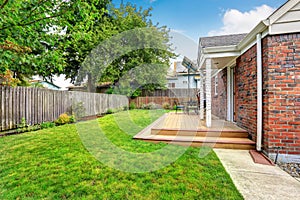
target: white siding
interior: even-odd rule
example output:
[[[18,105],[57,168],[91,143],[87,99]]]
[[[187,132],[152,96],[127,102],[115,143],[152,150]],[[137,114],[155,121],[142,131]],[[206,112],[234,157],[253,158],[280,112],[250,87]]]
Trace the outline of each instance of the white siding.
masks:
[[[295,21],[299,21],[300,19],[299,20],[300,16],[300,10],[296,10],[294,11],[290,11],[288,12],[284,15],[277,21],[276,22],[275,24],[282,23],[287,23]]]
[[[299,3],[290,10],[300,10],[300,3]]]
[[[299,3],[291,9],[282,16],[277,20],[270,26],[270,34],[278,34],[291,33],[300,32],[300,3]]]
[[[188,89],[188,76],[178,76],[177,79],[170,79],[168,80],[168,84],[171,83],[175,83],[175,88],[178,89]],[[193,89],[197,88],[197,83],[195,79],[194,80],[194,75],[192,76],[190,76],[190,88]]]
[[[272,25],[271,30],[270,28],[270,33],[273,35],[278,34],[293,33],[300,32],[300,21],[296,22],[290,23],[285,23]]]

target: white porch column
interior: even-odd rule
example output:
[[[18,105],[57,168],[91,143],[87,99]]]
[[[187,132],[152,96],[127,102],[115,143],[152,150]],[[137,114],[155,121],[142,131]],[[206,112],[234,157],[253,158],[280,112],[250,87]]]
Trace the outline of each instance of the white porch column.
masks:
[[[207,59],[206,62],[206,83],[205,81],[206,89],[206,125],[207,127],[211,127],[212,123],[211,104],[211,99],[212,101],[211,94],[211,77],[212,73],[211,71],[212,63],[211,59]]]
[[[231,106],[231,102],[232,104],[231,99],[232,92],[231,90],[232,86],[231,88],[231,71],[230,67],[227,67],[227,119],[228,121],[232,121],[231,113],[232,115]]]
[[[199,82],[200,82],[199,88],[200,96],[200,119],[203,120],[204,118],[204,87],[203,83],[204,85],[204,79],[203,81],[204,77],[201,75],[203,74],[201,74]]]

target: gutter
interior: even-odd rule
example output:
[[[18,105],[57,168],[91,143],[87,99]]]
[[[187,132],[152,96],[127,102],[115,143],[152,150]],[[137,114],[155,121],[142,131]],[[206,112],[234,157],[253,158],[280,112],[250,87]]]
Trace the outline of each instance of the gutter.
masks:
[[[262,149],[262,135],[263,117],[263,97],[262,86],[263,82],[262,61],[262,34],[260,33],[258,33],[256,37],[257,43],[257,134],[256,149],[257,151],[261,151]]]
[[[265,21],[262,21],[247,35],[246,36],[243,40],[239,43],[237,48],[240,50],[242,50],[246,48],[247,48],[247,46],[251,45],[254,40],[255,42],[255,37],[256,37],[258,33],[260,33],[264,32],[267,28],[269,23],[268,20],[263,20]]]

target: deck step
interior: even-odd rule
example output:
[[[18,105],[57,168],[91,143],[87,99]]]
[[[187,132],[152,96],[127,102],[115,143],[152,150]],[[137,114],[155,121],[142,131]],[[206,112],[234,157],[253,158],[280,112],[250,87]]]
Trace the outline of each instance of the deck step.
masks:
[[[218,119],[213,120],[211,128],[206,127],[205,121],[199,120],[199,116],[179,114],[168,113],[159,119],[154,123],[136,135],[134,139],[150,142],[157,143],[161,142],[175,144],[179,145],[199,147],[202,146],[209,146],[213,148],[238,149],[249,150],[255,149],[255,144],[252,140],[248,139],[249,135],[245,130],[239,127],[233,123]]]
[[[149,136],[137,137],[133,138],[139,140],[140,140],[157,143],[159,142],[170,143],[185,146],[191,146],[196,147],[205,146],[209,146],[213,148],[235,149],[237,149],[250,150],[255,149],[255,142],[252,141],[246,138],[237,138],[205,137],[201,137],[197,136],[193,137],[189,136],[177,136],[155,135],[147,135]]]
[[[209,130],[211,131],[203,130],[188,130],[168,129],[158,129],[152,128],[151,131],[151,135],[171,136],[188,136],[207,137],[213,137],[232,138],[248,138],[248,133],[245,131],[240,130],[234,131],[217,131]]]

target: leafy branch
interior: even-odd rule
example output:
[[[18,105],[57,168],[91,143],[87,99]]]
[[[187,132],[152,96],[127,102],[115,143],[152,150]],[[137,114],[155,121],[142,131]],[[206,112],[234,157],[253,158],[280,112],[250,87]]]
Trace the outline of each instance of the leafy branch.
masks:
[[[3,9],[8,2],[8,0],[5,0],[1,6],[0,5],[0,9]]]

